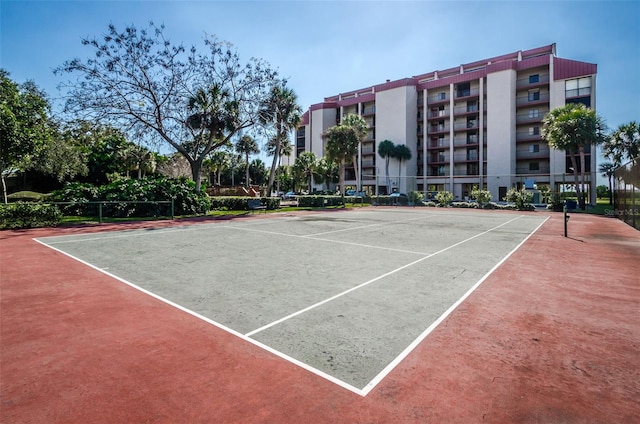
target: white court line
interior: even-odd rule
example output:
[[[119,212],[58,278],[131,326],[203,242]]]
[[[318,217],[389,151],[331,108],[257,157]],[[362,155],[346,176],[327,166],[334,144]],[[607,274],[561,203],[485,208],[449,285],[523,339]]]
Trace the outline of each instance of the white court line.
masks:
[[[261,233],[286,237],[310,240],[321,241],[338,244],[342,244],[360,247],[405,253],[421,255],[426,255],[427,253],[423,252],[419,252],[373,245],[364,244],[352,242],[328,239],[313,237],[306,235],[301,235],[289,234],[271,231],[231,226],[226,228],[244,231]]]
[[[360,391],[362,396],[366,396],[373,389],[399,364],[438,326],[488,278],[496,269],[500,266],[528,240],[550,217],[548,215],[540,224],[511,251],[493,267],[460,298],[451,306],[435,321],[398,356],[390,363]]]
[[[256,334],[281,323],[309,311],[334,300],[361,288],[365,287],[377,281],[423,261],[460,245],[490,232],[523,217],[523,214],[490,229],[449,246],[438,251],[427,255],[414,261],[404,265],[347,290],[288,315],[250,332],[245,334],[248,338]]]
[[[361,390],[331,375],[317,369],[299,360],[289,356],[254,339],[247,337],[240,333],[222,324],[212,320],[196,312],[182,306],[156,294],[102,269],[91,264],[68,253],[47,244],[35,238],[33,240],[45,246],[77,261],[133,288],[162,302],[204,321],[249,343],[265,350],[308,371],[356,394],[363,396]]]
[[[353,386],[331,375],[317,369],[256,340],[171,301],[106,271],[59,249],[34,238],[33,240],[43,245],[123,283],[162,302],[198,318],[251,344],[261,348],[293,364],[358,395],[364,397],[372,390],[412,351],[460,304],[496,269],[505,261],[549,219],[548,216],[542,223],[497,264],[480,280],[412,343],[383,370],[362,389]],[[485,234],[522,217],[522,215],[504,223],[421,259],[401,268],[404,268],[470,240]]]
[[[414,218],[409,218],[397,221],[387,222],[380,222],[373,224],[347,228],[338,230],[327,231],[319,233],[311,234],[303,236],[308,238],[315,237],[321,235],[331,234],[348,231],[359,230],[365,228],[373,227],[378,226],[386,226],[416,220],[428,218],[433,217],[438,215],[432,214],[434,215],[427,215]]]

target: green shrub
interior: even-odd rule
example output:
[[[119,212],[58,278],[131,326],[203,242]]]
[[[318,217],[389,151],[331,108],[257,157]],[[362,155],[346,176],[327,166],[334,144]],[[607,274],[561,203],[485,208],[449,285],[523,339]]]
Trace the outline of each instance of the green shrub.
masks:
[[[436,194],[436,201],[438,202],[439,206],[444,207],[448,206],[453,200],[454,197],[453,194],[447,191],[441,191]]]
[[[249,210],[248,204],[249,200],[255,199],[254,197],[240,196],[219,196],[210,198],[211,204],[211,208],[215,210],[231,210],[236,211]],[[260,199],[262,204],[266,206],[268,210],[275,210],[280,208],[280,198],[276,197],[262,197]]]
[[[298,196],[298,207],[325,207],[342,206],[343,204],[342,196],[324,195],[326,196]],[[354,196],[345,196],[344,198],[346,203],[354,203],[356,199]],[[363,202],[369,201],[368,198],[362,198]]]
[[[420,205],[423,203],[424,195],[422,192],[416,191],[411,191],[409,194],[409,202],[414,205]]]
[[[482,208],[491,201],[491,195],[490,191],[486,190],[481,190],[476,186],[474,186],[471,192],[471,198],[477,201],[480,208]]]
[[[193,215],[207,212],[211,206],[210,200],[203,188],[199,193],[195,193],[195,183],[185,178],[174,179],[158,176],[153,176],[140,179],[119,179],[103,186],[97,187],[91,184],[75,183],[67,183],[63,189],[52,193],[50,200],[60,202],[73,202],[77,204],[62,207],[65,214],[73,215],[97,215],[98,206],[87,202],[103,201],[116,202],[137,202],[174,201],[174,214],[179,215]],[[170,206],[165,204],[143,203],[117,203],[103,205],[103,215],[116,217],[168,215]]]
[[[31,191],[20,191],[8,195],[6,199],[10,202],[26,201],[27,202],[40,201],[47,197],[47,194],[40,193]]]
[[[5,205],[0,205],[0,229],[9,229],[30,228],[52,226],[59,224],[62,218],[62,213],[59,208],[54,205],[32,202],[18,202]]]
[[[515,204],[517,210],[535,210],[535,207],[531,203],[533,198],[533,194],[528,192],[525,190],[518,190],[515,188],[511,188],[503,199],[504,201],[511,202]]]

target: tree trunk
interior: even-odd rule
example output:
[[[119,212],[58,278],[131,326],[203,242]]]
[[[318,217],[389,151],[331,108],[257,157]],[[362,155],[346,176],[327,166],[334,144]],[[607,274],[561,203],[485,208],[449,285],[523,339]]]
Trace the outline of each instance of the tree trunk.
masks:
[[[390,159],[388,155],[386,158],[385,156],[385,162],[386,182],[386,187],[387,195],[390,194],[390,184],[389,169],[389,165]]]
[[[246,179],[245,184],[246,182],[246,188],[249,189],[250,185],[250,174],[249,169],[250,171],[249,160],[249,155],[247,152],[246,157]]]
[[[8,203],[7,191],[5,177],[3,173],[0,178],[1,178],[2,187],[3,199],[3,203],[6,204]]]
[[[339,180],[340,188],[340,192],[342,199],[343,207],[346,207],[344,198],[345,192],[345,161],[343,157],[340,162],[339,173],[340,171]]]
[[[204,157],[201,157],[191,162],[192,176],[193,180],[195,183],[195,189],[196,193],[199,193],[201,189],[201,180],[200,175],[202,167],[202,164]]]
[[[579,183],[578,172],[577,163],[575,155],[575,153],[571,153],[570,157],[573,168],[574,184],[576,191],[577,196],[578,198],[578,202],[580,202],[581,197],[582,199],[581,188]]]
[[[579,149],[580,165],[581,187],[581,194],[582,194],[579,198],[580,206],[581,210],[586,210],[585,187],[586,177],[585,166],[585,162],[584,147],[580,145]]]
[[[357,156],[353,156],[352,159],[353,164],[354,168],[356,185],[356,191],[360,191],[360,176],[359,169],[357,161]]]

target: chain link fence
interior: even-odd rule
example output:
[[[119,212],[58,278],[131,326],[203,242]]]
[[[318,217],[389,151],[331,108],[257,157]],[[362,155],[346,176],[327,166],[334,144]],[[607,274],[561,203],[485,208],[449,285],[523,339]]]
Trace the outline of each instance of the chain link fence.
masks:
[[[640,158],[627,163],[616,169],[614,173],[614,209],[605,212],[610,215],[614,215],[621,220],[635,228],[640,230]]]

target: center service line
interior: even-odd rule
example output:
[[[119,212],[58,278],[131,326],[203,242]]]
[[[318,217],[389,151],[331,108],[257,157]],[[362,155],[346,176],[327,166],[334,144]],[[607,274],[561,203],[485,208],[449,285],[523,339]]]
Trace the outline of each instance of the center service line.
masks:
[[[398,268],[397,268],[354,287],[300,310],[282,318],[257,329],[245,334],[246,337],[250,337],[269,328],[302,314],[343,296],[361,288],[369,285],[375,282],[434,256],[449,250],[462,244],[488,233],[512,222],[523,217],[523,215],[521,215],[490,229],[449,246],[438,251],[425,256]]]

